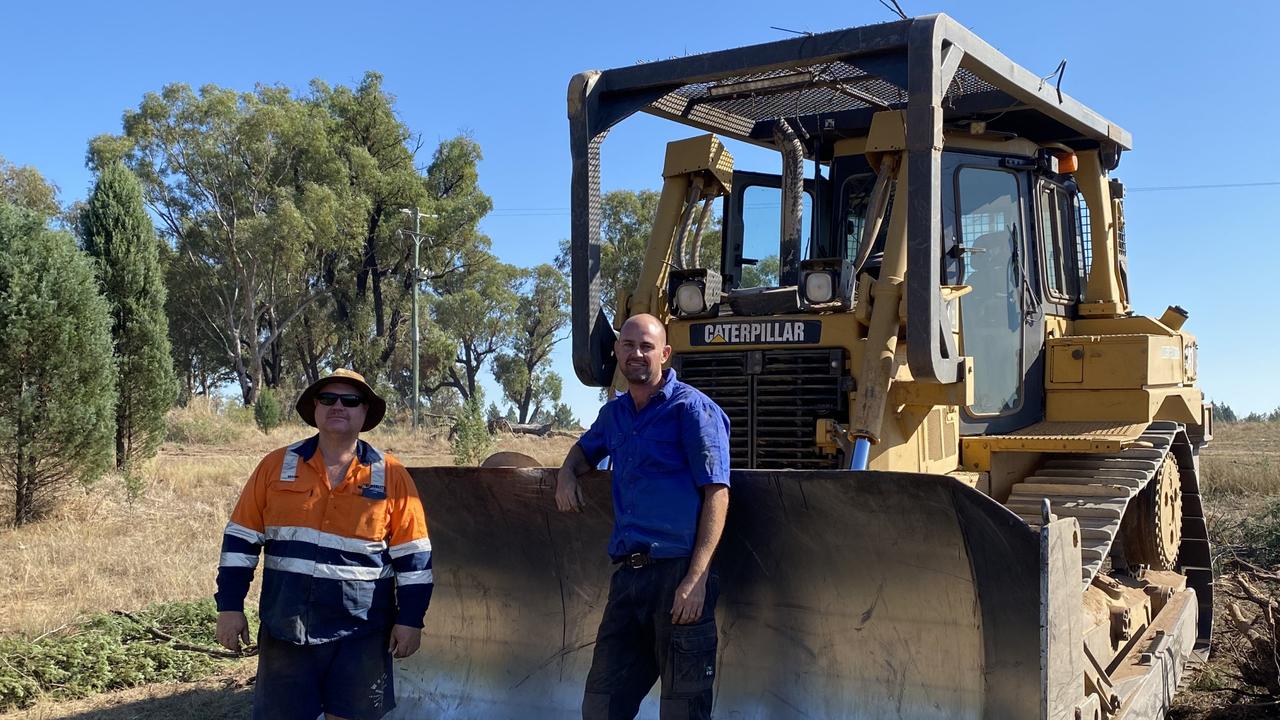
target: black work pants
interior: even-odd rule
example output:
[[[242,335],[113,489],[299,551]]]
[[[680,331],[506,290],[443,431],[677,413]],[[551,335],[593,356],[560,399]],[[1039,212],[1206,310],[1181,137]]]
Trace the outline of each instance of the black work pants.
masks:
[[[632,720],[655,681],[661,680],[660,717],[664,720],[707,720],[711,715],[717,639],[714,609],[718,594],[718,577],[710,573],[702,615],[695,624],[674,625],[670,617],[676,589],[688,571],[689,558],[656,561],[642,568],[619,567],[612,577],[609,595],[599,629],[586,687],[582,711],[584,720]]]

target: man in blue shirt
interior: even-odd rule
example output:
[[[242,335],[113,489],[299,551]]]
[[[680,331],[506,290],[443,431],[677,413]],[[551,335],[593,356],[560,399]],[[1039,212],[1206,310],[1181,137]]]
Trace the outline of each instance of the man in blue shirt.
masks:
[[[662,371],[671,354],[663,324],[654,315],[640,314],[626,320],[614,350],[629,390],[604,406],[592,426],[572,448],[558,474],[556,498],[560,511],[578,511],[582,506],[578,477],[590,471],[606,455],[613,457],[612,490],[615,522],[608,553],[619,567],[613,576],[587,680],[582,711],[585,720],[631,720],[656,680],[661,679],[660,715],[663,720],[706,719],[711,714],[717,635],[714,614],[719,582],[709,566],[724,527],[729,495],[729,421],[725,413],[700,391],[677,380],[674,370]]]

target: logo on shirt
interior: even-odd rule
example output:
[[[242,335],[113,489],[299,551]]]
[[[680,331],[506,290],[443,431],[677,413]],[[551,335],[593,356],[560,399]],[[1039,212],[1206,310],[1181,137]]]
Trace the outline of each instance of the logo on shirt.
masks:
[[[386,495],[385,486],[369,484],[359,486],[360,494],[367,499],[376,500],[381,500],[386,499]]]
[[[691,346],[754,344],[810,344],[819,342],[821,334],[821,322],[814,320],[802,321],[794,320],[774,320],[766,321],[715,323],[695,323],[690,326],[690,342]]]

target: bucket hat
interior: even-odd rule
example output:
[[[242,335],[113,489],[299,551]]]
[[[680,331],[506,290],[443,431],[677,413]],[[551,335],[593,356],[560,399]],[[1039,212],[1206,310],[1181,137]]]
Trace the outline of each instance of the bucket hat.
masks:
[[[316,427],[315,414],[316,395],[327,385],[340,382],[351,385],[359,389],[366,401],[368,408],[361,432],[371,430],[379,424],[385,415],[386,401],[375,392],[362,375],[350,369],[341,368],[318,380],[303,391],[295,406],[297,413],[309,426]]]

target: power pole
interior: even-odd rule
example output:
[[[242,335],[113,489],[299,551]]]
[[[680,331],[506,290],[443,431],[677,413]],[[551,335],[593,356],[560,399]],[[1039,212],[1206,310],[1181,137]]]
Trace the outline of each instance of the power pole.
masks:
[[[415,432],[419,429],[420,403],[420,337],[419,298],[421,278],[419,271],[420,263],[420,248],[423,237],[420,231],[420,221],[423,216],[418,207],[401,209],[403,213],[412,215],[414,219],[414,230],[411,235],[414,243],[414,253],[412,270],[413,278],[412,309],[412,428]]]

